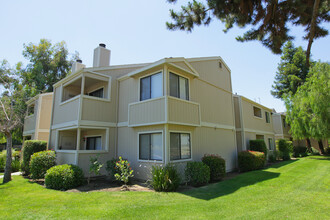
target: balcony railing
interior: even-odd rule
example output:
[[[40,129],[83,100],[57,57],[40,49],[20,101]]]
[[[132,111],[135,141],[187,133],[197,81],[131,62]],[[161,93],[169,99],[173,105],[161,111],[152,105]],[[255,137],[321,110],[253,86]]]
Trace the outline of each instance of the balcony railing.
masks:
[[[36,120],[35,114],[25,117],[24,122],[24,132],[32,131],[35,130]]]

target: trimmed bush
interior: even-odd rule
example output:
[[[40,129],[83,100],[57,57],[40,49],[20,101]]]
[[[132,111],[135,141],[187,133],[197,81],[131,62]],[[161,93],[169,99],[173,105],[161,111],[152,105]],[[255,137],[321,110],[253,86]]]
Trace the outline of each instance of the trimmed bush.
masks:
[[[263,152],[264,153],[266,158],[267,158],[268,152],[268,150],[264,140],[258,139],[256,140],[250,140],[250,150],[253,151]]]
[[[263,152],[251,151],[243,151],[238,153],[238,164],[240,172],[250,171],[260,169],[264,167],[265,161],[266,160],[265,155]]]
[[[77,187],[83,184],[84,182],[84,175],[82,169],[75,165],[71,165],[65,164],[63,165],[58,165],[53,167],[48,170],[47,171],[45,177],[45,184],[47,188],[59,190],[66,190]]]
[[[293,146],[293,156],[297,158],[298,157],[303,157],[307,156],[307,147],[301,146]]]
[[[272,153],[268,156],[269,163],[270,162],[272,163],[276,161],[276,151]]]
[[[44,151],[47,149],[47,143],[46,141],[34,140],[26,140],[22,148],[22,155],[21,168],[24,174],[27,175],[28,175],[30,171],[29,169],[30,159],[33,154],[37,152]]]
[[[176,191],[179,186],[180,182],[180,179],[179,174],[177,170],[174,166],[170,165],[166,165],[165,167],[155,166],[152,167],[152,182],[151,184],[155,191],[171,192]]]
[[[202,159],[202,162],[207,165],[210,169],[210,180],[212,181],[216,181],[220,180],[225,176],[226,172],[225,161],[221,156],[217,155],[208,155],[206,153]]]
[[[281,157],[284,160],[290,160],[291,158],[290,159],[290,154],[292,151],[292,142],[290,141],[288,141],[284,139],[279,139],[278,142],[278,150],[280,151]]]
[[[34,179],[42,179],[44,178],[47,171],[47,170],[56,165],[56,156],[54,151],[43,151],[35,153],[31,156],[30,164],[30,168],[31,178]]]
[[[207,165],[202,162],[188,162],[186,166],[185,171],[186,181],[190,184],[194,186],[201,186],[207,184],[210,180],[210,169]]]

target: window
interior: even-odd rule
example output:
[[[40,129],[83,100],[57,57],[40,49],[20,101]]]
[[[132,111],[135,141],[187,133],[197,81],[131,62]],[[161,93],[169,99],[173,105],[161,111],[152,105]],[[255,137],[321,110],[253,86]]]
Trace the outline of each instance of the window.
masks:
[[[155,98],[159,97],[163,95],[163,85],[162,74],[161,72],[142,78],[140,81],[140,101],[146,100],[148,99]]]
[[[262,118],[262,116],[261,109],[257,107],[254,106],[253,108],[254,114],[254,116],[261,118]]]
[[[268,138],[269,150],[274,150],[273,142],[272,138]]]
[[[163,150],[162,141],[162,133],[150,133],[148,134],[140,134],[139,137],[139,159],[142,160],[151,160],[162,161],[162,154]]]
[[[265,112],[266,123],[270,123],[270,116],[269,112]]]
[[[170,83],[170,96],[176,97],[182,99],[189,100],[189,88],[188,79],[177,75],[172,73],[171,72],[169,77]]]
[[[86,140],[86,150],[102,150],[102,141],[101,136],[96,136],[94,137],[87,137]]]
[[[191,149],[190,138],[190,134],[182,133],[170,133],[170,160],[190,159],[191,159]]]
[[[104,98],[104,90],[105,89],[102,88],[98,89],[92,92],[88,93],[89,96],[97,97],[102,98]]]
[[[283,127],[286,128],[286,122],[285,118],[282,119],[283,123]]]

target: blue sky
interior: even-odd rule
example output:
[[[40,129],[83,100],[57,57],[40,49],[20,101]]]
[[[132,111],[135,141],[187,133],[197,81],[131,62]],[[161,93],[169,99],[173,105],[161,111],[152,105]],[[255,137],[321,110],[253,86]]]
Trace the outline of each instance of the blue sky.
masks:
[[[208,27],[196,27],[192,33],[188,33],[180,31],[170,31],[166,29],[165,22],[170,21],[169,14],[169,8],[177,8],[188,1],[178,1],[175,5],[167,3],[163,0],[154,1],[146,0],[134,0],[120,1],[116,0],[98,1],[72,1],[56,1],[19,0],[15,1],[0,1],[0,17],[2,29],[0,44],[0,60],[7,59],[12,66],[19,61],[28,62],[22,57],[23,44],[31,42],[38,43],[41,38],[49,39],[54,43],[64,40],[67,44],[70,52],[78,51],[84,63],[88,66],[92,66],[93,49],[102,41],[112,51],[111,60],[112,65],[148,62],[156,61],[165,57],[188,57],[221,56],[230,67],[232,76],[233,92],[243,95],[268,107],[274,108],[278,111],[284,111],[284,104],[279,100],[273,98],[270,94],[271,86],[273,82],[280,56],[272,54],[270,50],[264,47],[258,42],[241,43],[236,41],[235,37],[244,33],[244,29],[234,28],[227,33],[223,33],[224,25],[215,19]],[[313,59],[324,61],[330,61],[330,36],[314,41],[312,49]],[[302,29],[294,27],[291,34],[297,37],[293,43],[297,46],[302,46],[306,49],[307,42],[302,40],[303,33]],[[326,24],[327,29],[330,30],[330,25]]]

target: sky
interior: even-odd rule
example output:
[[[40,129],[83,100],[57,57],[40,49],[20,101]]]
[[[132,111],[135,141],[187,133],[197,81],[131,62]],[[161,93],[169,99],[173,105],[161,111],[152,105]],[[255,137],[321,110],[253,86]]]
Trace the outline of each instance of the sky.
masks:
[[[221,56],[231,70],[233,92],[251,99],[271,108],[275,108],[277,112],[286,111],[282,101],[271,96],[270,92],[281,55],[275,55],[268,49],[256,41],[243,43],[236,41],[235,37],[243,34],[248,29],[233,28],[227,34],[223,32],[224,24],[217,20],[213,20],[209,26],[195,27],[192,33],[181,31],[170,31],[166,29],[165,21],[171,21],[169,14],[169,8],[177,9],[187,1],[178,0],[176,4],[170,4],[163,0],[152,1],[148,0],[128,0],[124,1],[112,0],[77,1],[73,0],[67,1],[59,0],[55,1],[21,0],[10,1],[0,0],[0,16],[2,33],[0,37],[0,60],[7,59],[12,66],[20,61],[27,65],[27,60],[22,56],[23,44],[33,43],[37,44],[42,37],[48,39],[55,43],[62,41],[66,41],[70,54],[78,51],[83,62],[88,67],[92,66],[93,50],[101,43],[105,43],[111,51],[111,58],[110,65],[131,64],[137,63],[154,62],[165,57],[192,57]],[[330,36],[315,40],[312,47],[312,59],[330,62]],[[291,34],[295,37],[294,46],[302,46],[305,50],[308,42],[301,39],[304,33],[302,28],[291,27]],[[329,23],[323,26],[330,30]]]

